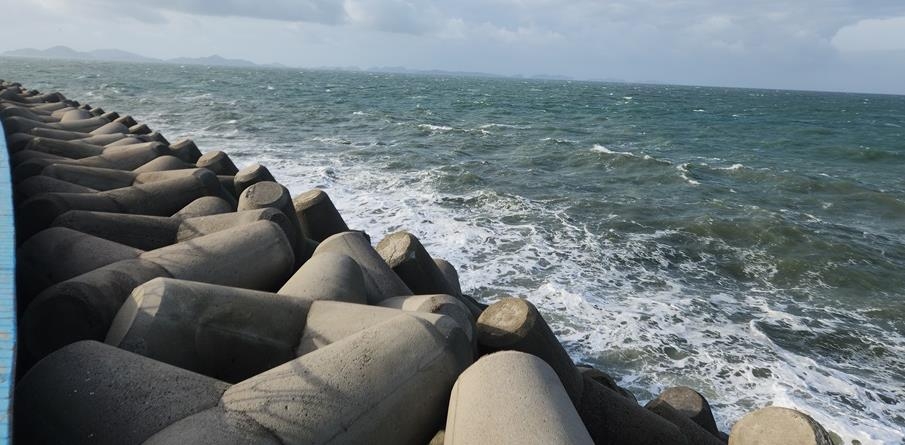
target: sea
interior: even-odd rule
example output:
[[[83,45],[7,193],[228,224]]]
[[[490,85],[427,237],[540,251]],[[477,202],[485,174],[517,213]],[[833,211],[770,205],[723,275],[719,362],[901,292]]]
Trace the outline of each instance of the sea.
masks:
[[[366,230],[374,242],[401,229],[415,234],[434,257],[450,260],[459,270],[463,291],[488,304],[507,295],[526,298],[539,308],[575,360],[610,373],[643,403],[671,385],[688,385],[709,399],[720,427],[726,431],[746,412],[769,405],[797,408],[809,414],[848,444],[905,444],[905,96],[507,78],[490,78],[294,69],[239,68],[1,58],[0,78],[135,117],[173,141],[189,137],[203,150],[225,150],[239,167],[260,161],[294,194],[314,188],[325,189],[351,228]]]

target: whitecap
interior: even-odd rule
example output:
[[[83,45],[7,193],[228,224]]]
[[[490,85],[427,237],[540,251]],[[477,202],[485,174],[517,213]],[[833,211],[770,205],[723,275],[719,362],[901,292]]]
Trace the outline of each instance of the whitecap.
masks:
[[[441,125],[423,124],[419,124],[417,127],[423,130],[427,130],[433,132],[445,132],[453,130],[453,128],[448,126]]]

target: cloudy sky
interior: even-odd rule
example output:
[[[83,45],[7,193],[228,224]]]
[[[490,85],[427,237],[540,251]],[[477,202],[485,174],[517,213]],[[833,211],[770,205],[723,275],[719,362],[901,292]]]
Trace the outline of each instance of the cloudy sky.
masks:
[[[275,62],[302,67],[343,66],[405,66],[410,68],[487,72],[501,74],[556,74],[588,79],[614,79],[692,84],[896,93],[905,95],[905,0],[308,0],[0,0],[4,19],[0,31],[0,51],[28,47],[42,48],[63,44],[79,50],[117,48],[159,58],[216,54],[263,63]]]

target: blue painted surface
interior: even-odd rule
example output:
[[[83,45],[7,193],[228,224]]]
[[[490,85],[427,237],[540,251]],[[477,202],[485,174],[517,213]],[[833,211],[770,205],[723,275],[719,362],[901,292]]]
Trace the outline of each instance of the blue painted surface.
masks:
[[[14,272],[15,262],[15,248],[14,225],[11,180],[8,153],[2,123],[0,123],[0,445],[10,444],[10,424],[12,407],[11,403],[14,371],[16,331],[15,288]]]

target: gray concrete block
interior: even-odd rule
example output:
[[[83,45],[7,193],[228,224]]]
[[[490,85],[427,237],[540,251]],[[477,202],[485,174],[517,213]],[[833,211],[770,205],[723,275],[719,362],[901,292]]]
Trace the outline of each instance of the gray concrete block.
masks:
[[[342,301],[351,303],[366,304],[367,298],[363,272],[358,264],[351,258],[343,254],[328,252],[323,252],[313,257],[298,269],[292,276],[276,293],[313,300],[325,300]]]
[[[127,128],[139,124],[131,115],[127,115],[116,118],[113,122],[121,124]],[[120,131],[123,132],[128,132],[126,131]]]
[[[296,356],[302,356],[325,347],[405,313],[398,309],[387,308],[375,306],[321,300],[316,302],[309,310],[303,335],[296,350]]]
[[[214,407],[187,417],[172,424],[145,441],[141,445],[245,445],[249,444],[264,445],[286,445],[275,436],[244,413],[228,412],[219,407]]]
[[[100,134],[96,135],[88,136],[84,138],[79,138],[73,140],[76,142],[80,142],[95,145],[108,146],[122,140],[127,138],[127,135],[122,133],[112,133],[110,134]]]
[[[637,403],[637,398],[629,391],[619,386],[613,377],[606,373],[590,367],[577,366],[578,370],[582,373],[582,375],[593,380],[611,390],[636,403]]]
[[[159,278],[136,287],[119,310],[106,337],[105,343],[169,364],[228,382],[238,382],[297,358],[294,351],[304,330],[310,300],[244,289],[187,281]]]
[[[182,223],[182,218],[142,215],[134,215],[118,213],[72,210],[64,213],[53,221],[52,226],[57,227],[65,227],[128,246],[143,250],[152,250],[176,243],[179,227]]]
[[[142,123],[127,128],[129,133],[135,135],[145,135],[151,133],[152,130],[146,124]]]
[[[245,189],[259,182],[269,181],[270,182],[276,182],[273,176],[267,168],[257,163],[254,163],[240,170],[235,174],[233,187],[237,196],[240,196]]]
[[[224,175],[233,176],[238,173],[238,169],[226,153],[218,150],[205,153],[195,162],[198,167],[207,168],[219,175]]]
[[[441,294],[433,294],[431,295],[418,295],[399,297],[395,297],[384,300],[379,303],[380,306],[412,312],[419,312],[446,315],[457,321],[470,341],[474,342],[475,338],[475,319],[466,305],[451,295]]]
[[[319,189],[314,189],[296,196],[293,200],[293,205],[303,234],[308,238],[321,242],[333,235],[344,232],[349,230],[346,224],[332,202],[327,193]]]
[[[205,216],[233,212],[235,210],[230,203],[218,196],[204,196],[193,201],[181,209],[173,215],[174,217],[187,218]]]
[[[77,109],[75,110],[71,110],[64,113],[60,116],[60,122],[65,122],[74,121],[93,118],[93,117],[97,117],[89,112],[89,111],[81,109]]]
[[[726,442],[704,429],[689,418],[675,409],[664,400],[655,399],[646,404],[645,408],[663,418],[676,426],[686,438],[689,444],[704,445],[725,445]]]
[[[757,410],[746,415],[733,426],[728,441],[729,445],[833,445],[830,436],[822,426],[812,418],[806,414],[793,409],[772,406]]]
[[[103,445],[138,444],[177,421],[215,406],[228,385],[222,382],[136,355],[98,342],[84,341],[64,347],[36,365],[17,384],[15,394],[14,441],[23,444],[84,444]]]
[[[441,272],[454,293],[452,295],[460,298],[462,295],[461,287],[458,273],[455,267],[449,262],[444,259],[434,258],[433,260],[437,269]]]
[[[445,445],[474,444],[517,445],[562,445],[593,444],[592,439],[575,410],[558,377],[550,366],[542,360],[530,354],[512,351],[505,351],[488,355],[480,359],[459,376],[451,393],[445,431]]]
[[[190,139],[183,139],[169,145],[174,156],[178,157],[186,163],[195,164],[202,155],[195,143]]]
[[[400,231],[389,235],[379,242],[375,249],[412,292],[416,294],[446,294],[451,295],[456,292],[455,288],[448,283],[444,275],[437,267],[432,258],[420,242],[417,237],[406,231]]]
[[[59,140],[72,140],[83,139],[91,136],[91,134],[87,133],[53,129],[40,127],[36,127],[28,130],[28,134],[38,137],[44,137]]]
[[[46,176],[41,175],[31,177],[19,183],[14,185],[14,192],[16,193],[17,205],[21,202],[31,197],[44,193],[96,193],[98,190]]]
[[[656,398],[670,405],[676,410],[692,420],[714,436],[719,436],[720,433],[718,429],[710,406],[707,400],[699,393],[691,388],[683,386],[667,388]]]
[[[292,203],[291,196],[285,187],[275,182],[269,181],[254,183],[244,190],[239,197],[237,210],[247,210],[265,208],[274,208],[284,213],[292,225],[293,229],[291,233],[287,233],[296,255],[297,267],[311,257],[312,252],[307,249]]]
[[[68,164],[52,164],[43,169],[40,176],[50,177],[71,183],[77,184],[97,190],[105,191],[129,186],[133,185],[136,176],[133,172],[121,170]]]
[[[361,268],[364,274],[368,303],[377,304],[381,301],[391,297],[411,295],[412,293],[371,245],[366,236],[360,232],[344,232],[331,236],[322,242],[315,251],[314,255],[324,252],[330,252],[344,254],[355,260]]]
[[[168,153],[152,159],[147,162],[137,166],[133,170],[134,173],[139,173],[186,169],[195,168],[195,164],[190,164],[177,157]]]
[[[286,444],[337,443],[369,443],[408,444],[427,443],[441,426],[448,401],[450,389],[459,373],[471,363],[470,345],[458,325],[445,317],[403,314],[388,321],[232,386],[222,396],[222,405],[225,411],[243,413],[271,432]]]
[[[480,316],[477,321],[478,345],[488,351],[514,350],[536,355],[548,363],[559,376],[572,401],[578,404],[583,390],[583,381],[582,376],[561,344],[534,305],[526,300],[518,298],[504,298],[489,306]]]
[[[117,119],[112,122],[102,125],[88,132],[92,135],[109,134],[124,133],[128,133],[128,127],[119,122],[115,122],[119,119]],[[96,119],[103,119],[105,120],[110,117],[105,115]]]
[[[30,238],[17,249],[17,294],[23,307],[35,296],[49,286],[113,263],[138,257],[143,251],[135,248],[63,227],[52,227],[39,232]]]
[[[115,147],[131,145],[139,143],[145,142],[135,136],[136,135],[127,134],[127,136],[123,138],[105,145],[106,148],[111,148]],[[116,133],[118,135],[122,133]]]
[[[594,442],[599,445],[692,445],[676,425],[641,407],[637,403],[626,398],[593,380],[590,376],[584,376],[584,388],[580,402],[576,404],[579,414]]]
[[[220,232],[141,254],[137,259],[117,262],[54,285],[38,295],[26,309],[21,321],[24,349],[33,358],[39,358],[66,344],[85,339],[103,339],[117,311],[135,287],[156,277],[168,277],[261,290],[272,290],[290,274],[293,261],[292,253],[284,234],[273,222],[260,221],[246,226]],[[248,262],[254,262],[255,268],[247,267]]]

